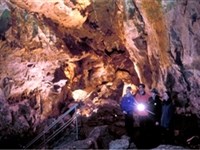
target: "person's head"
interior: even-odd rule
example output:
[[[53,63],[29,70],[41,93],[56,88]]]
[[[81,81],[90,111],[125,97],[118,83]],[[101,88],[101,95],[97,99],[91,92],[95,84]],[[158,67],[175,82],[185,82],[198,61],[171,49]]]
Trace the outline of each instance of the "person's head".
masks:
[[[141,83],[138,85],[138,90],[140,94],[144,94],[145,92],[145,85]]]
[[[164,101],[168,101],[170,97],[169,92],[165,91],[162,96],[162,98]]]
[[[154,87],[151,91],[152,95],[152,97],[154,97],[159,94],[157,89],[155,88]]]
[[[126,89],[126,94],[131,93],[132,89],[129,85]]]

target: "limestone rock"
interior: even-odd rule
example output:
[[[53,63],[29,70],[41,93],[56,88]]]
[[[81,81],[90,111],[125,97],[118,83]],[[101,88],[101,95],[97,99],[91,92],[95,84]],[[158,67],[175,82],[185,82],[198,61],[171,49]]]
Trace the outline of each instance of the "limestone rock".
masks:
[[[97,142],[102,135],[104,134],[105,130],[108,127],[106,126],[98,126],[100,127],[95,127],[89,134],[89,135],[86,139],[82,140],[75,141],[70,143],[64,144],[61,146],[55,148],[58,149],[67,149],[65,148],[70,149],[74,148],[77,149],[84,149],[93,148],[98,149],[98,144]]]
[[[181,146],[167,145],[159,145],[159,146],[153,149],[153,150],[162,149],[188,149]]]
[[[109,145],[109,149],[111,150],[118,149],[128,149],[129,143],[130,142],[126,139],[120,139],[112,141],[111,141]]]
[[[69,2],[71,1],[66,2],[66,4],[65,4],[63,0],[52,1],[46,2],[40,1],[38,4],[38,1],[26,0],[28,1],[21,1],[11,0],[11,2],[16,4],[21,7],[28,10],[29,11],[43,14],[48,18],[50,18],[65,27],[70,28],[74,28],[79,27],[85,22],[86,18],[86,17],[82,15],[80,11],[82,10],[82,11],[90,4],[89,0],[79,1],[77,2],[76,6],[73,7],[75,8],[70,8],[74,6],[66,5],[71,3]],[[48,9],[51,8],[51,11]]]

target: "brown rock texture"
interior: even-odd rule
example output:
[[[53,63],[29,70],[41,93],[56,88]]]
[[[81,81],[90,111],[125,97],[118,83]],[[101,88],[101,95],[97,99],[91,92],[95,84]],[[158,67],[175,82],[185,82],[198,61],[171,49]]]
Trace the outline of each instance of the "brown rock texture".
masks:
[[[200,104],[198,100],[199,86],[199,81],[198,76],[199,72],[198,63],[198,54],[199,48],[198,44],[199,30],[199,19],[197,19],[199,15],[199,11],[200,3],[197,1],[180,1],[175,5],[173,9],[172,9],[166,13],[166,17],[169,18],[167,26],[170,40],[170,53],[172,60],[173,65],[169,69],[167,75],[166,86],[173,91],[177,92],[177,99],[178,103],[182,106],[191,105],[191,109],[199,116],[199,109]]]
[[[176,1],[154,0],[61,0],[48,1],[27,0],[2,0],[0,3],[0,78],[1,82],[0,91],[0,101],[2,104],[0,110],[0,120],[6,120],[5,123],[0,125],[0,131],[11,131],[17,134],[31,129],[35,132],[39,124],[48,118],[58,116],[61,112],[61,106],[65,103],[69,104],[73,99],[85,103],[86,110],[81,110],[83,115],[90,116],[96,108],[109,104],[118,106],[124,85],[129,84],[137,85],[139,82],[143,82],[147,87],[147,91],[155,86],[160,90],[169,90],[172,94],[175,105],[184,109],[186,113],[193,113],[200,117],[199,86],[199,72],[200,68],[198,64],[200,28],[199,17],[200,19],[200,4],[198,0],[184,0]]]
[[[36,13],[43,14],[45,17],[50,18],[61,25],[67,28],[77,28],[81,26],[85,21],[87,17],[87,16],[81,14],[87,6],[90,5],[90,1],[88,0],[77,0],[74,5],[70,0],[64,0],[44,1],[37,1],[27,0],[21,1],[15,0],[11,0],[11,2],[16,4],[18,6],[31,12]]]

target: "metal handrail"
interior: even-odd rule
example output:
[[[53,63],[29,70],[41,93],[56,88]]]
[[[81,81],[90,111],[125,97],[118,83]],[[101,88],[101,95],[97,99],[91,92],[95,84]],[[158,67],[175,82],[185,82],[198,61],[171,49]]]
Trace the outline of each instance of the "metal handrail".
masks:
[[[49,128],[43,129],[45,130],[38,135],[31,141],[26,145],[24,149],[26,149],[32,145],[43,136],[46,134],[44,133],[46,133],[58,123],[67,115],[73,110],[77,108],[78,104],[74,104],[71,108],[70,106],[70,109],[63,114],[48,127]]]
[[[53,133],[43,142],[38,146],[40,147],[46,144],[58,134],[69,125],[77,118],[78,114],[76,114],[64,124],[60,127]]]

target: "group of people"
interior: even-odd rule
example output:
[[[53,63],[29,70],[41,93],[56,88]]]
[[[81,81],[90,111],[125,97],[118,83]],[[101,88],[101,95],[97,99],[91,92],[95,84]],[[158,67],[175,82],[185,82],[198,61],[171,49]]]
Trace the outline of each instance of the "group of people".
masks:
[[[145,85],[143,84],[139,84],[137,88],[138,88],[136,93],[132,95],[132,89],[129,85],[126,89],[126,94],[122,97],[120,105],[124,115],[125,115],[125,126],[127,133],[128,136],[131,136],[133,130],[134,124],[137,120],[139,122],[139,126],[140,128],[147,127],[152,127],[154,126],[164,128],[162,129],[167,130],[170,128],[172,117],[173,112],[173,108],[172,101],[170,97],[170,93],[166,91],[160,94],[159,94],[158,90],[154,88],[152,89],[150,94],[148,94],[145,90]]]

